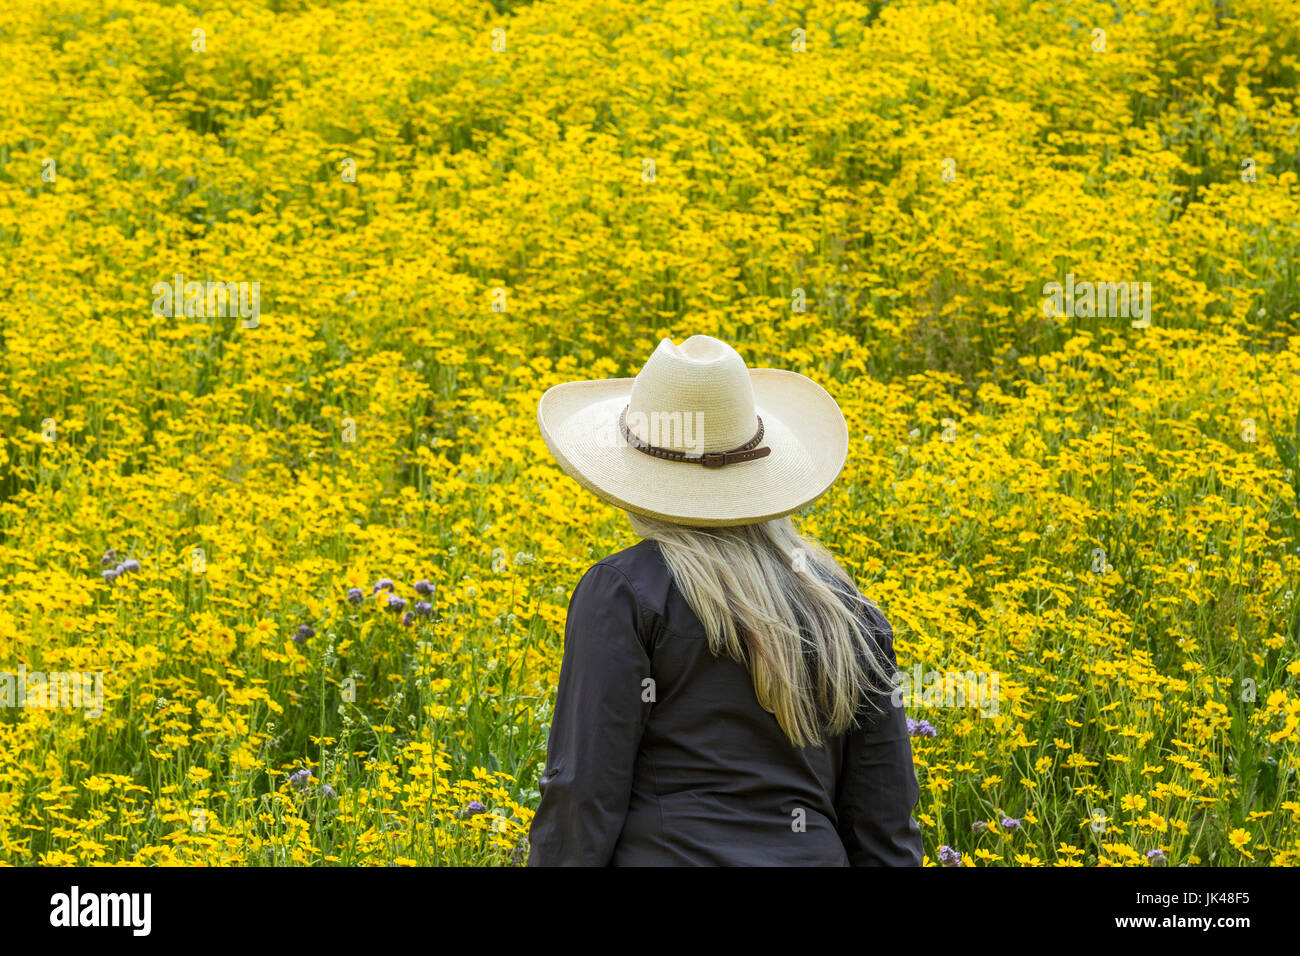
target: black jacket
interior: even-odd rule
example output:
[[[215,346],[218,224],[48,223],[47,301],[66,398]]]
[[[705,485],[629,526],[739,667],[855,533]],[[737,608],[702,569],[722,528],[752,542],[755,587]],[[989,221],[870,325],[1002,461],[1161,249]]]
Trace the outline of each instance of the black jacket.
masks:
[[[873,699],[882,712],[864,709],[860,727],[814,748],[797,749],[758,702],[748,670],[728,657],[713,657],[702,625],[674,584],[657,543],[646,541],[594,564],[579,582],[569,605],[562,664],[539,806],[531,826],[528,865],[852,865],[917,866],[922,860],[922,839],[912,815],[919,794],[904,711],[882,693]],[[893,667],[892,629],[878,610],[869,611],[871,632]]]

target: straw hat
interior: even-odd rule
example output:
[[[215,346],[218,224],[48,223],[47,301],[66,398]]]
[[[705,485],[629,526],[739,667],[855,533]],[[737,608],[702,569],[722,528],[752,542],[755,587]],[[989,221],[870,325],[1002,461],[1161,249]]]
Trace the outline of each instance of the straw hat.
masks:
[[[748,368],[733,347],[710,336],[694,335],[679,346],[664,338],[636,378],[573,382],[552,386],[539,401],[538,422],[544,441],[562,468],[583,486],[606,501],[628,511],[681,525],[717,526],[755,523],[790,514],[820,497],[836,481],[847,459],[848,427],[834,399],[815,382],[793,371]]]

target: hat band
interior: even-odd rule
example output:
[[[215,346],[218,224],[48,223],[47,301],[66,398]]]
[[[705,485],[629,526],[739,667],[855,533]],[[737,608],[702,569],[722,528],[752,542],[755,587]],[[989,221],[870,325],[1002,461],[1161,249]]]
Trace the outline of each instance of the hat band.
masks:
[[[767,456],[772,452],[770,447],[758,447],[763,438],[765,429],[761,416],[757,416],[758,429],[754,437],[744,444],[728,451],[697,454],[684,452],[652,445],[638,438],[626,425],[626,414],[630,406],[626,406],[620,414],[619,421],[620,429],[624,437],[633,448],[648,455],[666,460],[697,464],[712,468],[759,459]]]

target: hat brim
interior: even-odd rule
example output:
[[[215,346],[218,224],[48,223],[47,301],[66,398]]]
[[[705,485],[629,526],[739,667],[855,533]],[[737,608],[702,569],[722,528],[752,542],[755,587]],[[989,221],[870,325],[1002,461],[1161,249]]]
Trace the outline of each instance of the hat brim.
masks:
[[[557,385],[545,392],[538,406],[538,423],[544,441],[561,468],[584,487],[608,503],[637,514],[688,526],[723,526],[755,523],[791,514],[816,500],[832,486],[844,468],[848,450],[848,427],[836,402],[819,384],[795,372],[773,369],[750,369],[757,412],[766,427],[763,442],[772,452],[764,458],[715,468],[657,458],[632,448],[619,434],[618,418],[630,399],[634,378],[574,382]]]

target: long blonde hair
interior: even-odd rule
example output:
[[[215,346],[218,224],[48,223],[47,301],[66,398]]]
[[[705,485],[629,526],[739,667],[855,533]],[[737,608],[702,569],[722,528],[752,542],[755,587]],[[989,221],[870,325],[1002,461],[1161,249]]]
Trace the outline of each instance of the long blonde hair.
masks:
[[[749,669],[759,703],[774,716],[795,747],[820,746],[824,734],[837,735],[856,725],[856,716],[870,689],[893,688],[896,676],[862,625],[862,606],[871,604],[826,549],[799,534],[788,517],[749,525],[703,528],[675,525],[627,512],[633,531],[657,542],[679,590],[704,627],[713,655],[726,654]]]

